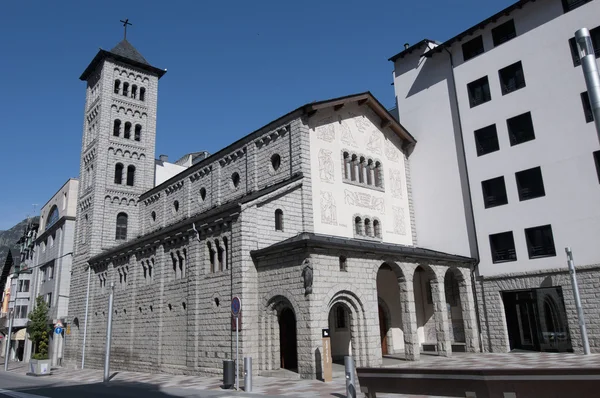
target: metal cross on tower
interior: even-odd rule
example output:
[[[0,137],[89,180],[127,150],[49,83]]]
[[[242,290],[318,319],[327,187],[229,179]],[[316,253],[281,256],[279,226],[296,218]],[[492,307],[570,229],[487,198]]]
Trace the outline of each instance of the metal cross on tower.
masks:
[[[128,19],[124,19],[126,20],[120,20],[121,23],[123,23],[124,29],[124,39],[126,39],[127,27],[128,25],[132,26]]]

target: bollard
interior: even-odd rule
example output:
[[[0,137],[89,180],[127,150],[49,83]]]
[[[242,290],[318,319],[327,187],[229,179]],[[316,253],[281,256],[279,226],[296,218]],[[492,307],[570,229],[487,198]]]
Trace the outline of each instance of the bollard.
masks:
[[[244,357],[244,388],[245,392],[251,392],[252,390],[252,357]]]
[[[346,398],[356,398],[356,384],[354,368],[354,362],[352,356],[345,356],[344,359],[345,370],[346,388]]]

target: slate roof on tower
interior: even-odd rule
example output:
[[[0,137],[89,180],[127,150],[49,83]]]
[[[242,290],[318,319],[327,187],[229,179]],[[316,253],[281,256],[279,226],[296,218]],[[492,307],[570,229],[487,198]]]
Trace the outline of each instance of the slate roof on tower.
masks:
[[[130,42],[124,39],[109,51],[100,49],[92,61],[87,67],[80,77],[80,80],[87,80],[90,75],[103,60],[109,59],[128,64],[146,71],[152,74],[157,75],[159,79],[166,73],[166,70],[160,69],[152,66]]]

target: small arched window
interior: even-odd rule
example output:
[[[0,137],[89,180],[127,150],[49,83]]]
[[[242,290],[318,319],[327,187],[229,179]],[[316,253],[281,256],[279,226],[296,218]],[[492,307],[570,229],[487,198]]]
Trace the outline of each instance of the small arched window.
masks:
[[[381,238],[381,228],[379,220],[374,220],[373,223],[374,236],[378,238]]]
[[[365,183],[366,181],[365,177],[366,167],[366,161],[364,157],[361,157],[359,161],[358,170],[358,179],[360,183]]]
[[[126,240],[127,238],[127,229],[128,217],[126,213],[120,213],[117,215],[116,228],[116,240]]]
[[[224,270],[223,257],[223,253],[224,251],[220,244],[218,240],[215,240],[215,245],[217,250],[218,268],[219,271],[223,271]]]
[[[131,98],[136,99],[137,95],[137,87],[136,85],[132,85],[131,94]]]
[[[141,139],[142,126],[138,124],[135,125],[134,140],[136,141],[140,141]]]
[[[135,171],[135,166],[131,165],[129,165],[127,169],[127,178],[126,183],[128,186],[132,186],[134,185]]]
[[[357,181],[358,177],[358,159],[356,155],[353,155],[351,159],[351,172],[350,177],[351,181]]]
[[[348,152],[344,152],[343,156],[344,164],[344,179],[348,180],[351,176],[351,161],[350,156]]]
[[[140,87],[139,98],[141,101],[145,101],[145,93],[146,91],[144,87]]]
[[[370,219],[366,218],[364,222],[365,235],[368,236],[372,236],[372,230],[371,223]]]
[[[375,186],[380,187],[382,187],[382,169],[380,161],[375,163],[374,172],[374,180]]]
[[[278,154],[276,153],[271,156],[271,165],[274,171],[276,171],[280,168],[281,162],[281,156]]]
[[[156,220],[156,212],[154,211],[152,211],[151,214],[152,221],[155,222]]]
[[[202,187],[199,192],[200,196],[200,202],[204,202],[204,201],[206,198],[206,193],[207,193],[205,188],[203,187]]]
[[[123,90],[122,95],[127,96],[129,95],[129,83],[125,83],[127,82],[123,83]]]
[[[131,128],[132,124],[130,122],[126,122],[124,126],[124,138],[129,139],[130,139],[131,132]]]
[[[120,80],[116,79],[118,80],[115,80],[114,85],[114,93],[117,94],[119,93],[120,89],[120,82],[121,84]]]
[[[207,242],[207,246],[210,262],[210,272],[213,273],[215,272],[215,251],[214,251],[210,242]]]
[[[175,200],[173,203],[173,208],[175,213],[177,213],[179,209],[179,204],[178,200]]]
[[[277,209],[275,212],[275,230],[279,231],[283,231],[283,212],[281,209]]]
[[[118,137],[120,134],[121,121],[119,119],[115,119],[113,127],[113,135]]]
[[[231,177],[232,184],[234,188],[237,188],[239,185],[240,181],[240,177],[239,173],[235,172],[234,172]]]
[[[223,237],[224,255],[224,268],[226,271],[229,267],[228,260],[228,252],[229,248],[228,245],[228,241],[227,237]]]
[[[117,184],[122,184],[122,179],[124,166],[120,163],[117,163],[115,166],[114,183]]]
[[[355,220],[355,234],[358,235],[362,235],[362,221],[360,217],[356,217]]]
[[[340,271],[347,271],[347,258],[344,256],[340,256],[339,259],[339,267]]]

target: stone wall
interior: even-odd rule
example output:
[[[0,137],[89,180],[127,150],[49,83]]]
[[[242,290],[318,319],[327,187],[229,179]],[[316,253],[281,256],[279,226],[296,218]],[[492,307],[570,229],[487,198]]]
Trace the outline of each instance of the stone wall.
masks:
[[[477,280],[476,284],[483,350],[487,352],[506,352],[510,351],[505,313],[501,292],[508,291],[532,289],[557,286],[561,286],[568,323],[569,333],[574,352],[582,354],[583,350],[572,286],[567,267],[563,269],[552,269],[536,272],[507,274],[491,277],[481,278]],[[600,352],[600,305],[600,265],[590,265],[588,266],[578,266],[576,272],[583,311],[587,327],[589,344],[591,352]]]

